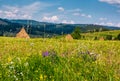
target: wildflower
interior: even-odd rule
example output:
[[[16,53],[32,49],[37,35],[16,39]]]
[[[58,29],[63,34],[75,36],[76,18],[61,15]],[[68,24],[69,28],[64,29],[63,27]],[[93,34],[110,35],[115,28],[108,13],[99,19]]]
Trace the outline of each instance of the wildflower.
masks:
[[[9,66],[9,69],[14,69],[14,66]]]
[[[17,59],[19,63],[21,63],[21,59],[18,57]]]
[[[34,46],[34,43],[30,43],[30,46]]]
[[[46,51],[42,53],[42,56],[45,57],[49,55],[49,53],[50,52]]]
[[[43,77],[41,73],[40,77],[40,81],[43,80]]]
[[[8,62],[11,62],[12,58],[10,57],[8,57],[7,61],[8,59]]]
[[[13,77],[16,78],[15,74]]]
[[[54,79],[51,80],[54,81]]]
[[[23,74],[24,73],[20,72],[20,75],[23,76]]]
[[[19,79],[17,78],[16,78],[16,81]]]
[[[47,77],[47,75],[44,75],[44,79],[48,78]]]
[[[13,64],[15,62],[11,61],[10,64]]]
[[[24,62],[24,66],[28,66],[29,65],[27,61],[25,64]]]
[[[90,55],[94,55],[93,51],[92,53],[91,51]]]

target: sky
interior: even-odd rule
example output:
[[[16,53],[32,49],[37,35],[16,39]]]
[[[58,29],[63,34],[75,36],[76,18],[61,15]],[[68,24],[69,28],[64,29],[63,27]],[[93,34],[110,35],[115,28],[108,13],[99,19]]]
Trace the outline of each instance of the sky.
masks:
[[[115,26],[120,27],[120,0],[0,0],[0,18],[9,19],[29,19],[36,20],[42,22],[63,23],[72,24],[96,24],[100,25]]]

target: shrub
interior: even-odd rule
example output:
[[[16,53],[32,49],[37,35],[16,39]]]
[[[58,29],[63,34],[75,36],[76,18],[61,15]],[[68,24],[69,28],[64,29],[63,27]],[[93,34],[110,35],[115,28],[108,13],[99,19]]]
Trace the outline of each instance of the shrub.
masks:
[[[116,39],[119,40],[120,40],[120,34],[118,34]]]
[[[106,40],[112,40],[112,35],[107,35],[106,38]]]
[[[94,40],[97,40],[98,38],[99,37],[94,37]]]
[[[76,27],[73,32],[72,34],[71,34],[74,39],[80,39],[81,38],[80,31],[80,27]]]

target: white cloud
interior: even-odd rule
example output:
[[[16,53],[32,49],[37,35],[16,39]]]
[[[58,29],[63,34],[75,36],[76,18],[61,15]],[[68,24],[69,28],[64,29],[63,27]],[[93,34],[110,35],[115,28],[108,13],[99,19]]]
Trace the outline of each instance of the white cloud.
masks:
[[[0,10],[0,14],[4,13],[2,12],[4,11]]]
[[[59,12],[60,11],[64,11],[64,8],[62,7],[58,7]]]
[[[74,16],[80,16],[88,18],[92,18],[92,16],[91,15],[87,15],[83,13],[73,13]]]
[[[101,17],[101,18],[98,19],[102,21],[104,21],[108,19],[106,18]]]
[[[5,18],[18,19],[30,19],[34,16],[32,15],[36,15],[34,14],[38,12],[41,10],[46,8],[47,7],[51,6],[51,5],[46,3],[40,2],[35,2],[29,5],[21,6],[12,6],[6,5],[2,6],[2,8],[0,10],[0,17]]]
[[[72,20],[68,21],[67,20],[63,20],[62,23],[69,24],[74,24],[76,23]]]
[[[79,13],[73,13],[74,16],[79,16],[81,14]]]
[[[98,25],[99,25],[112,26],[120,27],[120,21],[119,23],[109,22],[101,22],[99,23],[94,23]]]
[[[77,8],[76,9],[68,10],[67,9],[67,13],[74,13],[82,11],[81,9]]]
[[[101,23],[96,23],[96,24],[101,25],[112,26],[116,26],[111,22],[105,22],[107,23],[103,22],[99,22]]]
[[[106,25],[110,26],[114,26],[114,23],[110,22],[107,22]]]
[[[119,10],[116,11],[119,13],[120,13],[120,4],[120,0],[99,0],[100,2],[104,2],[109,4],[114,5],[118,8],[119,8]]]
[[[85,17],[92,18],[92,16],[90,15],[88,15]]]
[[[3,12],[6,14],[6,17],[16,17],[16,14],[12,12],[8,11]]]
[[[82,18],[83,17],[87,16],[85,14],[81,14]]]
[[[119,27],[120,27],[120,21],[119,24],[118,22],[116,26]]]
[[[45,21],[50,22],[54,22],[59,20],[58,16],[54,16],[48,17],[44,16],[42,20]]]
[[[101,2],[105,2],[111,4],[117,4],[115,5],[120,4],[120,0],[98,0]]]
[[[77,12],[83,11],[81,9],[78,8],[76,9],[73,10]]]
[[[81,14],[80,16],[88,18],[92,18],[92,15]]]

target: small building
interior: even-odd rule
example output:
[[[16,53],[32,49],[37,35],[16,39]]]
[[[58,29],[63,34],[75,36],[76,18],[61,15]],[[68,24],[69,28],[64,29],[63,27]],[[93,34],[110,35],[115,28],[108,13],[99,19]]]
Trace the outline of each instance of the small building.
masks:
[[[21,28],[20,33],[19,31],[16,35],[17,38],[24,38],[29,39],[30,37],[25,30],[23,26],[22,29]]]

